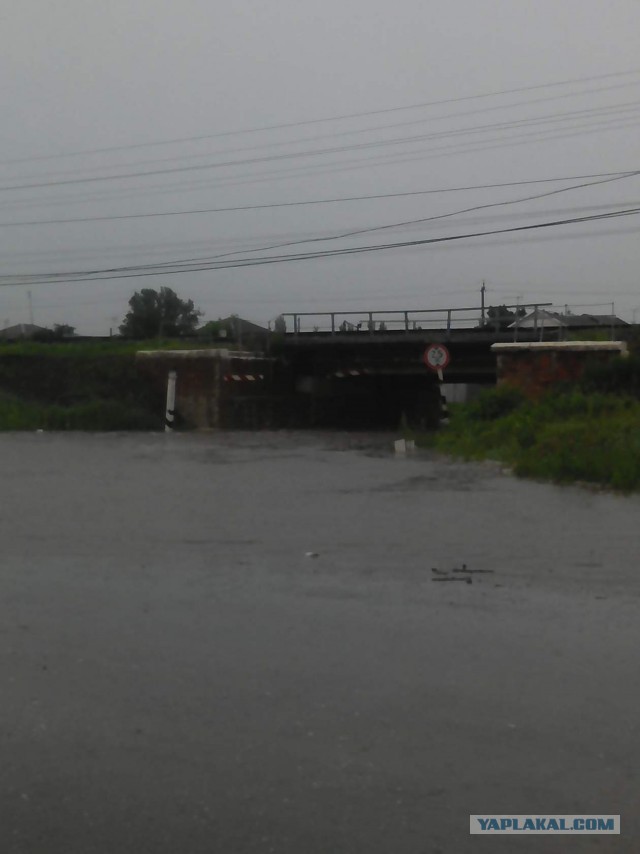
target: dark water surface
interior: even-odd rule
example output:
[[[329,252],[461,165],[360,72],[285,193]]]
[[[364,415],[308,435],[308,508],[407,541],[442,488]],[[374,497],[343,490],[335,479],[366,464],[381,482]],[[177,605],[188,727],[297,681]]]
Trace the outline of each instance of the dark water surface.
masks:
[[[491,465],[467,465],[421,456],[394,458],[389,436],[237,433],[200,435],[5,435],[1,437],[2,475],[0,602],[0,853],[7,854],[185,854],[265,852],[284,854],[420,854],[523,851],[630,852],[640,850],[639,806],[640,636],[640,500],[514,480]],[[469,813],[622,814],[622,837],[539,837],[534,841],[469,837]],[[463,565],[483,573],[452,573]],[[473,583],[432,580],[472,577]]]

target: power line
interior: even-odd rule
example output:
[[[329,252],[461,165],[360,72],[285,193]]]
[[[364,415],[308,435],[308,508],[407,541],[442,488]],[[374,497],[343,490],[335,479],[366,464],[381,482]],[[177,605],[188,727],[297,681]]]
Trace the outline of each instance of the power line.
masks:
[[[640,75],[640,69],[629,70],[569,79],[547,83],[487,92],[466,96],[429,101],[415,104],[351,113],[298,121],[219,132],[212,134],[205,134],[167,139],[148,142],[79,150],[64,153],[44,155],[0,161],[5,164],[10,163],[50,160],[68,157],[160,146],[211,139],[312,125],[333,121],[339,121],[442,105],[477,100],[506,95],[608,79]]]
[[[583,125],[576,125],[571,128],[576,132],[558,134],[539,131],[510,137],[505,142],[499,138],[484,141],[485,144],[470,146],[466,143],[451,144],[430,149],[425,153],[413,154],[409,156],[399,157],[395,155],[349,161],[343,161],[338,169],[332,166],[318,167],[311,172],[304,173],[305,177],[311,175],[323,175],[347,169],[351,171],[358,169],[394,165],[487,151],[529,144],[533,142],[544,142],[570,138],[578,136],[583,137],[588,133],[593,133],[637,127],[638,121],[622,123],[601,123],[595,126]],[[224,181],[216,182],[214,186],[221,187],[233,186],[239,183],[257,183],[253,181],[238,182]],[[295,170],[291,170],[285,177],[292,177]],[[346,162],[357,165],[345,166]]]
[[[625,177],[639,174],[635,171],[621,172],[597,173],[592,174],[510,182],[504,182],[393,193],[305,200],[300,201],[236,206],[175,211],[72,218],[15,222],[1,222],[0,227],[14,227],[77,223],[150,218],[257,210],[317,205],[407,197],[501,188],[584,179]]]
[[[233,148],[220,150],[214,153],[218,156],[222,155],[276,148],[325,139],[366,134],[375,131],[393,129],[475,115],[493,111],[527,107],[542,103],[610,91],[614,89],[627,88],[640,85],[640,80],[635,82],[616,84],[611,86],[585,90],[506,104],[493,105],[475,109],[405,121],[314,135],[312,141],[307,137]],[[147,165],[204,158],[210,156],[210,153],[200,153],[142,160],[98,167],[108,169]],[[57,176],[69,174],[77,174],[78,169],[54,172],[49,174]],[[583,112],[615,109],[615,105],[592,108]],[[31,180],[40,176],[25,176],[23,180]],[[536,117],[519,121],[536,122]],[[504,123],[498,123],[487,127],[499,126]]]
[[[167,262],[163,265],[156,266],[175,265],[197,261],[206,262],[244,253],[264,252],[292,246],[318,242],[325,242],[354,237],[378,231],[417,225],[449,218],[471,212],[520,203],[611,182],[638,175],[640,171],[631,174],[607,178],[516,199],[478,205],[451,212],[413,220],[397,222],[325,236],[308,238],[249,249],[231,251],[213,256]]]
[[[506,130],[515,129],[532,124],[542,124],[555,121],[565,121],[570,117],[596,113],[604,116],[614,112],[620,113],[637,111],[640,107],[640,102],[634,101],[605,107],[571,111],[528,119],[488,124],[388,140],[381,140],[293,152],[209,163],[133,172],[123,172],[113,175],[98,175],[0,186],[0,191],[14,191],[110,181],[207,170],[313,157],[323,156],[345,152],[400,145],[404,145],[449,137],[485,132],[491,130]]]
[[[20,203],[18,207],[41,205],[78,203],[105,199],[123,199],[148,195],[171,193],[175,191],[188,192],[190,187],[200,190],[207,188],[226,188],[232,186],[261,183],[273,180],[274,176],[281,179],[319,176],[342,171],[414,162],[457,154],[464,154],[526,144],[532,141],[536,142],[567,138],[585,135],[584,129],[576,132],[541,136],[536,134],[534,139],[529,133],[515,139],[521,140],[504,143],[499,140],[488,140],[492,144],[465,148],[459,145],[450,145],[432,149],[430,153],[402,157],[390,156],[342,161],[332,164],[309,169],[277,170],[258,174],[243,180],[225,179],[212,182],[182,183],[149,190],[140,189],[133,192],[130,188],[124,193],[83,197],[75,197],[52,201],[32,200],[27,203]],[[638,126],[636,122],[619,125],[606,125],[596,129],[599,131]],[[13,207],[16,202],[9,202]]]
[[[178,265],[181,261],[175,259],[176,246],[180,252],[201,247],[216,250],[221,254],[197,256],[198,260],[204,261],[256,252],[254,235],[254,246],[246,236],[228,239],[185,241],[144,243],[121,246],[96,246],[84,250],[64,249],[16,252],[10,251],[5,253],[6,265],[14,260],[20,263],[32,262],[54,264],[62,257],[75,264],[86,263],[91,259],[116,254],[123,264],[127,258],[137,259],[149,252],[153,252],[155,267],[159,268],[163,265]],[[634,199],[616,203],[547,208],[521,213],[509,213],[508,222],[527,221],[544,216],[565,216],[619,209],[640,205],[640,201]],[[504,221],[505,215],[484,216],[466,217],[460,221],[460,227],[486,226],[493,223]],[[293,233],[278,238],[289,242],[276,244],[280,246],[301,245],[314,240],[317,235],[300,236]],[[395,225],[395,231],[401,234],[415,232],[417,228],[409,223]],[[234,252],[222,251],[228,244],[238,244]],[[432,226],[447,225],[446,213],[438,223],[432,222]],[[334,239],[336,235],[330,233],[326,239]],[[615,234],[624,233],[619,228]],[[40,275],[34,272],[26,275]]]
[[[190,267],[180,267],[168,269],[145,265],[70,273],[9,277],[0,277],[0,285],[11,286],[18,284],[51,284],[63,282],[100,281],[118,279],[180,274],[191,272],[203,272],[223,269],[269,265],[289,262],[347,256],[394,249],[424,246],[460,241],[476,238],[562,227],[569,225],[626,217],[640,214],[640,207],[618,211],[612,211],[601,214],[577,217],[506,228],[391,243],[285,255],[235,259],[221,262],[195,263]],[[21,281],[10,281],[12,277]]]
[[[308,240],[302,240],[279,244],[253,250],[249,252],[267,251],[279,248],[306,243],[323,242],[357,236],[378,231],[421,224],[453,217],[463,214],[497,207],[506,206],[539,199],[575,190],[620,180],[640,174],[640,171],[629,175],[625,175],[593,181],[512,200],[482,204],[447,213],[428,217],[354,230],[331,236],[316,237]],[[230,252],[225,255],[239,254],[236,252]]]
[[[326,242],[365,235],[373,232],[392,229],[405,229],[409,227],[443,220],[468,213],[517,204],[549,197],[576,190],[583,189],[637,176],[640,171],[633,173],[623,174],[583,183],[514,199],[482,204],[428,217],[391,223],[324,235],[292,239],[267,246],[253,247],[241,246],[236,249],[217,254],[186,259],[175,259],[165,262],[159,262],[154,265],[157,269],[163,266],[175,266],[183,263],[206,262],[243,254],[250,254],[317,242]],[[580,208],[569,209],[565,212],[573,212],[587,210],[594,211],[593,204]],[[134,248],[127,254],[139,254],[144,247]],[[612,206],[599,205],[602,210]],[[622,203],[616,207],[624,207],[626,203]],[[535,214],[526,214],[530,217]]]
[[[583,124],[573,126],[579,130],[573,133],[551,134],[539,131],[508,137],[506,143],[500,138],[484,140],[482,145],[469,146],[467,142],[431,148],[427,153],[412,154],[400,157],[393,155],[360,158],[338,161],[328,164],[301,168],[270,170],[258,173],[247,173],[247,176],[233,176],[213,181],[183,182],[176,184],[144,189],[123,188],[115,193],[47,200],[11,201],[3,204],[20,207],[38,205],[65,204],[114,198],[119,199],[170,193],[174,191],[188,192],[192,189],[201,191],[207,188],[227,188],[233,186],[262,183],[276,179],[283,180],[296,177],[312,177],[348,170],[352,171],[377,165],[384,166],[420,161],[458,154],[463,154],[537,142],[568,138],[590,132],[598,132],[637,126],[635,122],[622,124],[600,123],[594,128]]]

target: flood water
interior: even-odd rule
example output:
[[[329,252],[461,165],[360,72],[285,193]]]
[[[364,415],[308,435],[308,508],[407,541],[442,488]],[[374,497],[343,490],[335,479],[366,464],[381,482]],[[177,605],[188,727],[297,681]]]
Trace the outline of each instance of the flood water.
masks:
[[[639,846],[640,588],[638,535],[640,499],[516,480],[492,464],[468,465],[420,454],[395,458],[391,436],[286,433],[153,435],[22,434],[2,436],[0,631],[1,847],[3,854],[191,854],[267,852],[282,854],[450,854],[514,850],[512,839],[469,837],[469,814],[622,814],[622,836],[537,837],[535,851],[632,852]]]

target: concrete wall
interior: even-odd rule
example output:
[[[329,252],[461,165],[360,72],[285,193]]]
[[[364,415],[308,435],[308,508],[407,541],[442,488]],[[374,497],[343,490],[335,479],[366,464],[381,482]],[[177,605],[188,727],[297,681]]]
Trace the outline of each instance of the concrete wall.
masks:
[[[138,369],[157,387],[165,389],[169,371],[176,370],[176,426],[201,429],[224,428],[256,429],[271,425],[274,395],[273,384],[273,361],[261,354],[245,353],[223,349],[175,351],[142,351],[137,354]]]
[[[272,359],[257,353],[244,353],[225,349],[140,351],[136,358],[139,371],[160,395],[165,395],[169,371],[176,371],[176,429],[269,429],[288,428],[395,429],[403,422],[422,429],[437,427],[440,415],[440,389],[435,377],[424,369],[418,373],[376,374],[360,371],[343,371],[330,373],[311,364],[304,373],[297,373],[286,359]]]
[[[581,378],[588,363],[595,361],[608,361],[627,352],[626,342],[539,342],[528,343],[494,344],[491,349],[497,356],[497,366],[498,384],[507,384],[519,388],[532,397],[537,397],[554,384],[562,382],[576,382]]]

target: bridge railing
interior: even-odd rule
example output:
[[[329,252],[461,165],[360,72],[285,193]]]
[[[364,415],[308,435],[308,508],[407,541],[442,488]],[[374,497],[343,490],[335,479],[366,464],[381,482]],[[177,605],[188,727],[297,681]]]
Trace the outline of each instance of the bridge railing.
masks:
[[[481,326],[487,329],[504,329],[504,318],[489,319],[480,306],[456,308],[413,310],[362,311],[282,313],[281,317],[285,320],[286,332],[296,336],[300,334],[337,335],[346,333],[371,335],[388,333],[413,332],[424,330],[452,331],[477,328]],[[533,313],[533,329],[537,328],[538,309],[551,303],[521,304],[504,306],[515,313],[524,309],[527,314]],[[514,330],[517,336],[517,324]]]

